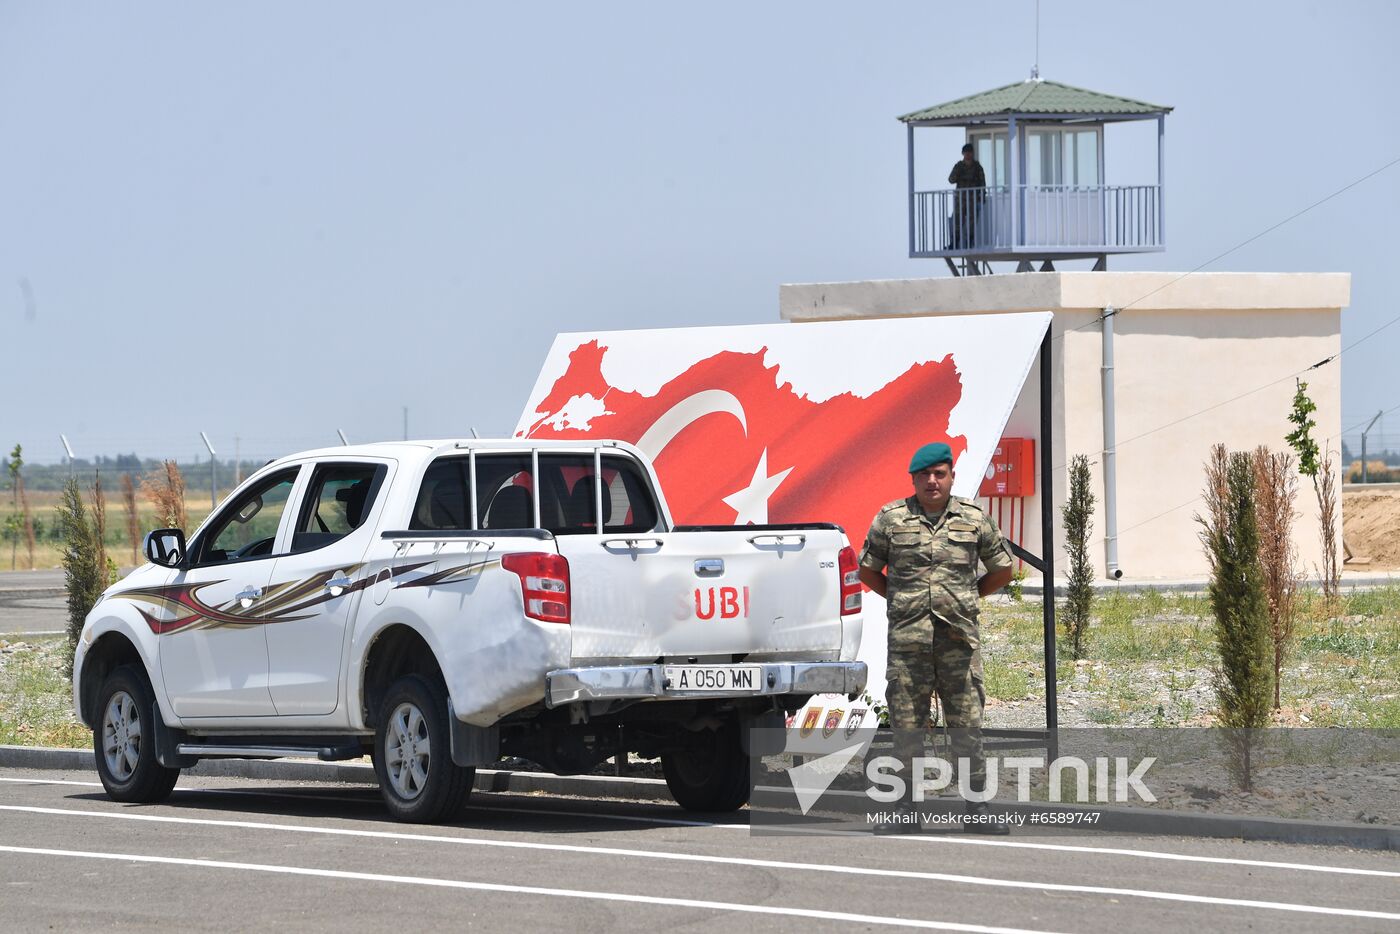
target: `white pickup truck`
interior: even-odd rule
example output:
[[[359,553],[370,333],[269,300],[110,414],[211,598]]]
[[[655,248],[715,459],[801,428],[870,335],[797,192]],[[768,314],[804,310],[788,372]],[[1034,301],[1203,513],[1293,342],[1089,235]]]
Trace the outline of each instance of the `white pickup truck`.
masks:
[[[93,729],[97,768],[109,795],[123,801],[156,801],[169,794],[181,769],[204,758],[309,756],[327,760],[372,756],[385,804],[400,820],[437,822],[460,814],[478,768],[518,756],[561,774],[585,772],[615,755],[659,756],[674,799],[689,810],[733,810],[749,799],[749,726],[778,727],[814,693],[859,694],[865,687],[866,665],[855,660],[862,634],[856,555],[836,525],[686,527],[673,524],[652,467],[640,451],[622,442],[471,441],[388,443],[311,451],[271,462],[240,485],[187,541],[180,530],[163,529],[146,536],[147,563],[106,591],[86,620],[74,662],[74,699],[80,718]]]

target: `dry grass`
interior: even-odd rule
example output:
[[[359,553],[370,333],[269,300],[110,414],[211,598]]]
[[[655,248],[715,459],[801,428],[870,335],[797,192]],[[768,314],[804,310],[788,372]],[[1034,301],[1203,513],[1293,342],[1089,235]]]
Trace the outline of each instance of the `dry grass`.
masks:
[[[185,501],[185,485],[183,477],[176,462],[167,459],[160,468],[150,471],[141,481],[142,492],[156,509],[157,517],[164,527],[172,527],[190,531]]]
[[[50,531],[57,527],[57,513],[60,491],[29,491],[32,515],[41,533],[36,539],[34,563],[32,569],[28,563],[23,540],[19,544],[15,569],[21,570],[55,568],[61,566],[62,544],[49,538]],[[140,541],[145,532],[160,527],[156,513],[149,508],[141,509],[140,499],[133,496],[133,502],[123,506],[137,506],[135,547],[131,545],[131,521],[125,514],[121,523],[111,522],[107,535],[106,544],[114,560],[123,566],[132,566],[145,561],[139,555]],[[202,505],[187,507],[187,521],[191,523],[186,530],[191,531],[203,521],[209,512],[208,495],[202,497]],[[0,551],[0,570],[11,570],[9,545]],[[130,557],[134,550],[138,556],[134,561]]]
[[[1293,469],[1291,456],[1285,453],[1273,453],[1261,445],[1252,455],[1256,489],[1256,516],[1260,539],[1259,557],[1268,605],[1270,636],[1273,650],[1274,692],[1273,709],[1281,708],[1280,679],[1285,657],[1291,646],[1297,613],[1297,592],[1300,582],[1296,549],[1292,541],[1292,528],[1296,516],[1297,476]]]

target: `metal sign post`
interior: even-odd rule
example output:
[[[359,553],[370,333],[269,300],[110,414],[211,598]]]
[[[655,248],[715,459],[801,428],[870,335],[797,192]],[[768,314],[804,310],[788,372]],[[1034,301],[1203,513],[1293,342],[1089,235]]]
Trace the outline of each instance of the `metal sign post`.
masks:
[[[65,435],[61,433],[60,438],[67,457],[69,468],[69,476],[72,477],[74,472],[74,453]]]
[[[215,450],[207,436],[202,430],[200,436],[210,456],[210,481],[211,503],[211,513],[217,506],[216,467]]]
[[[1058,720],[1054,562],[1055,540],[1054,532],[1053,461],[1052,337],[1053,320],[1044,333],[1039,354],[1040,378],[1041,520],[1043,629],[1045,669],[1046,673],[1045,710],[1049,759],[1052,763],[1058,756]]]

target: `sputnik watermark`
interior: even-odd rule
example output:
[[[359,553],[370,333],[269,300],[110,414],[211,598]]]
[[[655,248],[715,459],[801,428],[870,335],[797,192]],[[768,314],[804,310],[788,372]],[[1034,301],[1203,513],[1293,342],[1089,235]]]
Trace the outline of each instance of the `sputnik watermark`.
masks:
[[[887,827],[936,827],[961,828],[978,824],[1023,827],[1028,821],[1028,814],[1012,812],[967,814],[963,813],[942,813],[929,811],[897,810],[865,812],[865,823],[872,828]],[[1029,817],[1032,823],[1038,822],[1033,812]]]
[[[784,769],[802,815],[806,816],[839,780],[840,796],[849,800],[852,793],[877,805],[923,802],[950,793],[973,805],[998,799],[1025,804],[1155,803],[1158,799],[1145,780],[1158,759],[1153,756],[1089,756],[1061,755],[1048,762],[1046,756],[1018,755],[985,755],[984,781],[973,781],[977,771],[968,756],[919,755],[906,759],[894,754],[869,755],[876,732],[870,727],[842,732],[832,728],[819,736],[814,728],[805,736],[800,730],[772,737],[772,749],[791,756]],[[901,752],[901,742],[893,742],[894,752]]]
[[[895,756],[879,756],[866,763],[867,795],[877,803],[892,803],[904,800],[922,802],[931,794],[935,797],[950,787],[956,774],[958,795],[968,802],[985,802],[995,798],[1001,790],[1001,767],[1015,774],[1015,800],[1020,803],[1032,802],[1031,785],[1036,772],[1048,772],[1046,801],[1058,803],[1063,801],[1064,780],[1067,771],[1073,774],[1074,802],[1129,803],[1134,797],[1146,803],[1155,803],[1158,799],[1142,781],[1156,761],[1155,757],[1144,757],[1131,767],[1128,757],[1096,757],[1092,762],[1073,756],[1062,756],[1047,765],[1044,757],[988,757],[985,761],[986,779],[981,789],[972,787],[972,768],[968,757],[959,757],[956,770],[951,761],[941,757],[915,757],[910,781],[903,777],[904,763]],[[794,790],[799,781],[793,776]],[[1091,775],[1093,779],[1092,797],[1090,789]]]

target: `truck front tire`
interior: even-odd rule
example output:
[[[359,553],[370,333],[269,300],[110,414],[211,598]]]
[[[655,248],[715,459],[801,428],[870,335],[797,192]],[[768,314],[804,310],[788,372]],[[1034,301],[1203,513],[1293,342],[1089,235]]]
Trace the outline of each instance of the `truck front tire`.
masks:
[[[447,695],[444,687],[419,675],[406,675],[393,683],[385,694],[377,721],[373,760],[383,799],[388,809],[397,820],[415,823],[435,823],[451,820],[460,815],[467,803],[474,777],[474,769],[456,766],[451,758]]]
[[[181,770],[162,766],[157,760],[153,718],[157,715],[152,691],[143,672],[127,664],[112,671],[99,689],[93,737],[97,771],[107,793],[113,800],[149,804],[169,797]]]
[[[749,801],[752,790],[749,756],[742,751],[738,724],[732,722],[719,729],[702,731],[683,748],[662,754],[661,760],[664,776],[672,796],[681,807],[691,811],[724,812],[737,810]]]

